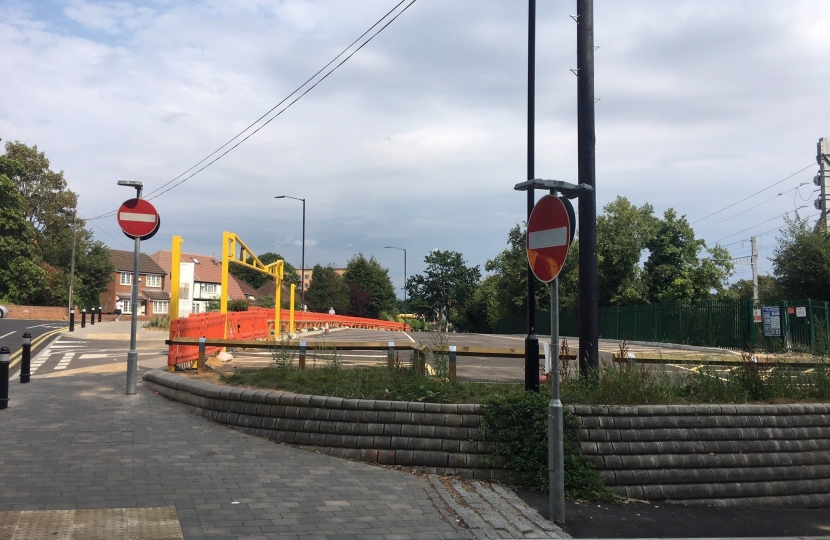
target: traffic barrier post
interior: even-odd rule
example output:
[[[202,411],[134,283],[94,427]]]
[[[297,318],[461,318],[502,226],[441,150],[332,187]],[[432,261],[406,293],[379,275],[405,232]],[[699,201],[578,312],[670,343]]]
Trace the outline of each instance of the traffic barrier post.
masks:
[[[28,383],[30,380],[31,347],[31,333],[25,332],[23,335],[21,359],[20,383]]]
[[[387,344],[389,345],[387,359],[387,366],[390,370],[394,369],[395,341],[391,341]]]
[[[307,342],[300,342],[299,347],[299,367],[300,371],[305,370],[306,355],[307,347]]]
[[[98,308],[98,321],[99,323],[102,322],[102,308],[100,305]]]
[[[93,325],[95,324],[95,309],[96,308],[92,307],[90,313],[90,324]]]
[[[69,332],[74,332],[75,320],[75,311],[74,309],[70,309],[69,320]]]
[[[10,351],[8,347],[0,347],[0,410],[6,409],[8,406],[9,377],[10,355]]]
[[[87,309],[83,308],[82,309],[81,328],[85,328],[86,322],[86,310]]]
[[[199,344],[197,364],[199,374],[205,374],[206,354],[206,339],[203,335],[199,340]]]
[[[457,379],[456,371],[457,367],[457,350],[455,345],[449,347],[449,374],[450,382],[455,383]]]

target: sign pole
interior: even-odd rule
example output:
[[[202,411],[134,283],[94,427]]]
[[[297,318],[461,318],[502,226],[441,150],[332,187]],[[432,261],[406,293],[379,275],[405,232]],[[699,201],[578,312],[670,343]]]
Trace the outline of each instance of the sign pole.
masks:
[[[548,409],[548,458],[549,480],[549,508],[550,520],[561,524],[565,523],[564,486],[563,406],[560,397],[560,374],[559,319],[558,275],[551,283],[551,298],[550,302],[551,324],[551,371],[548,375],[551,379],[551,399]],[[551,194],[556,194],[555,190],[551,190]]]
[[[136,236],[134,240],[134,267],[131,296],[131,308],[132,312],[131,321],[130,346],[127,358],[127,369],[126,392],[128,395],[136,393],[137,366],[138,357],[136,347],[137,324],[139,311],[138,308],[138,284],[140,277],[140,237]],[[136,199],[142,199],[142,187],[138,185],[137,190]]]

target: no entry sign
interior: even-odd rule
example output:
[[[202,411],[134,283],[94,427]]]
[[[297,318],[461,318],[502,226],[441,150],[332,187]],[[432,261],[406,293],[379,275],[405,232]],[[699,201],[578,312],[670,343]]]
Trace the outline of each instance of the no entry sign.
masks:
[[[549,282],[556,278],[561,271],[567,256],[572,236],[572,226],[568,210],[563,201],[552,195],[546,195],[537,202],[528,221],[528,231],[526,241],[526,246],[528,261],[535,276],[542,282]]]
[[[117,218],[120,226],[125,235],[133,239],[137,237],[141,240],[145,240],[151,238],[158,230],[160,223],[159,215],[153,205],[144,199],[136,199],[134,198],[127,201],[122,204],[118,211]]]

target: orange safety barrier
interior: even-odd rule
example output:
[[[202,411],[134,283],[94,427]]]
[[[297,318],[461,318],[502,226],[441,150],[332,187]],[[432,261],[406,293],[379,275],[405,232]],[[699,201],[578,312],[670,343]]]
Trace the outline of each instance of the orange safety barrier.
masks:
[[[170,322],[170,338],[181,337],[190,337],[223,338],[226,319],[221,313],[204,313],[202,314],[192,314],[188,317],[175,319]],[[174,367],[179,364],[195,361],[198,357],[198,347],[192,346],[182,346],[170,345],[168,352],[168,367]],[[206,354],[213,354],[219,351],[220,347],[206,347]]]
[[[192,314],[188,317],[175,319],[170,322],[170,340],[179,337],[205,338],[225,338],[243,340],[268,338],[273,327],[273,310],[259,307],[252,307],[246,312],[231,312],[226,315],[219,313]],[[295,311],[295,329],[328,328],[346,327],[364,329],[403,331],[411,330],[409,325],[397,322],[322,313]],[[192,362],[198,358],[198,346],[170,345],[168,353],[168,366],[172,368],[179,364]],[[282,309],[281,314],[281,332],[288,331],[290,310]],[[219,351],[220,347],[206,347],[206,355],[214,354]]]

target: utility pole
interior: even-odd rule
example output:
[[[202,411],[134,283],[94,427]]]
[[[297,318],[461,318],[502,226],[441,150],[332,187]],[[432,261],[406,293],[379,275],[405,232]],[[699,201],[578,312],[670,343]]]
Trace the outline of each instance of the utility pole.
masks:
[[[73,211],[73,238],[71,252],[70,274],[69,297],[69,304],[68,308],[70,312],[73,308],[74,277],[75,261],[76,238],[77,224],[77,204]]]
[[[759,256],[757,246],[757,237],[753,236],[751,239],[751,246],[752,252],[751,259],[751,263],[753,279],[753,302],[756,307],[759,303],[759,293],[758,270],[758,260]]]
[[[533,180],[535,175],[534,166],[535,157],[534,153],[535,145],[535,34],[536,0],[529,0],[528,25],[528,48],[527,125],[527,180]],[[535,332],[535,276],[528,262],[527,271],[527,335],[525,339],[525,391],[539,392],[539,345],[538,338]],[[527,213],[528,223],[535,204],[535,194],[534,189],[527,189]]]
[[[814,184],[820,187],[820,197],[814,201],[816,209],[821,211],[819,219],[819,223],[823,223],[826,229],[830,224],[830,217],[828,217],[828,197],[830,193],[828,189],[828,184],[830,181],[830,137],[824,137],[818,140],[817,149],[817,161],[819,165],[819,171],[814,180]]]
[[[593,0],[577,0],[577,66],[578,88],[578,184],[586,184],[594,189],[579,196],[579,226],[580,238],[579,261],[579,349],[578,356],[580,375],[584,377],[597,370],[599,366],[598,339],[598,280],[597,269],[595,144]]]

